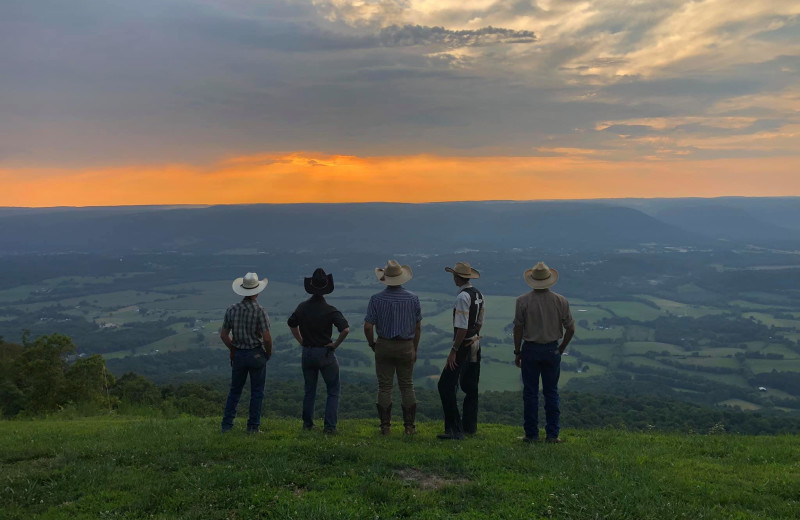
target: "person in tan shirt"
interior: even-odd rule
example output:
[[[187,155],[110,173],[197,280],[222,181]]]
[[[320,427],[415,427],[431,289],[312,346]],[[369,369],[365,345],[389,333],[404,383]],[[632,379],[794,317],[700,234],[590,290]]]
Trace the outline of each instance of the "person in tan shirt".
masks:
[[[558,389],[561,356],[574,335],[575,328],[568,301],[565,297],[549,290],[558,281],[558,271],[540,261],[536,266],[525,271],[524,279],[533,290],[517,298],[514,322],[514,344],[515,364],[522,370],[525,442],[534,442],[539,439],[538,418],[538,387],[540,375],[542,382],[542,391],[545,401],[546,425],[546,442],[560,443],[560,413]]]

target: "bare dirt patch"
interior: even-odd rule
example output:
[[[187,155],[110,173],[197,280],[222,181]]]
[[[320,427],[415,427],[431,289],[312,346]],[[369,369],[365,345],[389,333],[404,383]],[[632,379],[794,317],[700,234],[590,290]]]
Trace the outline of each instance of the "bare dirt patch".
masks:
[[[450,479],[431,473],[427,473],[415,468],[404,468],[406,469],[395,470],[394,474],[404,481],[416,484],[420,489],[437,490],[452,485],[461,485],[466,484],[469,480],[462,478]]]

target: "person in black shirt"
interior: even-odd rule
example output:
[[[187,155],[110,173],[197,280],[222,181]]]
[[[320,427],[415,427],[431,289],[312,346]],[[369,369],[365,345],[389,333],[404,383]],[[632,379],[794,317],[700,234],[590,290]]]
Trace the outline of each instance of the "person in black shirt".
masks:
[[[303,348],[302,359],[302,367],[305,384],[305,393],[303,403],[303,428],[309,430],[314,428],[314,407],[318,377],[321,372],[327,387],[327,399],[324,420],[324,433],[336,433],[338,418],[338,407],[340,390],[339,365],[334,352],[349,333],[349,325],[341,312],[326,302],[324,295],[332,292],[334,288],[333,277],[321,268],[317,268],[311,278],[304,278],[305,291],[313,296],[299,305],[287,321],[294,337]],[[340,333],[336,341],[332,341],[332,328],[334,324]]]

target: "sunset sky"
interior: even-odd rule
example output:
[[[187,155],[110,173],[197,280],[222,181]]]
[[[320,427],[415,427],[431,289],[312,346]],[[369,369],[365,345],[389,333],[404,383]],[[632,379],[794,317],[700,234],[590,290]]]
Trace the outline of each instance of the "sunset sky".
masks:
[[[248,203],[646,197],[783,196],[800,195],[800,2],[793,0],[637,0],[396,0],[1,0],[0,11],[0,206]]]

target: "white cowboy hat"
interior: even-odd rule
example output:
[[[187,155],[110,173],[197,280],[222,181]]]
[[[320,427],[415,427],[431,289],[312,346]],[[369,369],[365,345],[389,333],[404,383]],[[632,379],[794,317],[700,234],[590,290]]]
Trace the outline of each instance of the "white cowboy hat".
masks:
[[[411,279],[413,275],[411,267],[407,265],[402,265],[402,266],[393,260],[389,260],[385,268],[375,268],[375,274],[379,281],[389,286],[396,286],[401,285]]]
[[[529,286],[534,289],[543,289],[551,287],[557,282],[559,277],[557,269],[550,268],[542,262],[538,262],[532,269],[527,269],[524,273],[524,279]]]
[[[242,296],[251,296],[262,292],[266,287],[268,283],[268,279],[265,278],[259,281],[258,274],[249,271],[244,277],[236,278],[232,284],[232,288],[235,293]]]
[[[469,263],[465,262],[457,262],[454,268],[445,267],[445,271],[455,274],[462,278],[469,279],[475,279],[480,278],[480,273],[475,269],[471,267]]]

